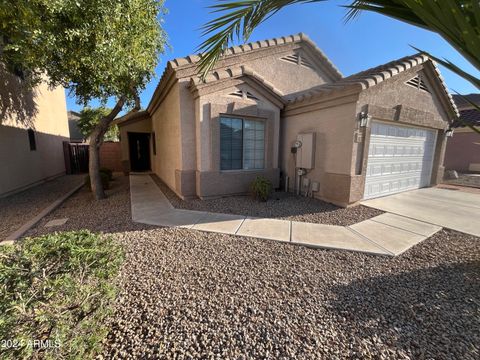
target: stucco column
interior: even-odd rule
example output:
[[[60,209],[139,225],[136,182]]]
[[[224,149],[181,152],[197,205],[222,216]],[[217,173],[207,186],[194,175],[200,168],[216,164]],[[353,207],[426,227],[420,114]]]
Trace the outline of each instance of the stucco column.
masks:
[[[437,130],[437,141],[434,158],[432,175],[431,184],[432,186],[441,183],[443,179],[445,169],[444,164],[444,160],[445,152],[446,148],[447,138],[443,130]],[[434,170],[437,169],[437,171]]]

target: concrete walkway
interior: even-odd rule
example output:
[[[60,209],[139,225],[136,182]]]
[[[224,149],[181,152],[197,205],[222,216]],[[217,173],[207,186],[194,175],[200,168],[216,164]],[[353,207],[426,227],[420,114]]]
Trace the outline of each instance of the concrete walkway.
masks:
[[[177,209],[173,207],[149,175],[130,175],[130,185],[132,216],[133,221],[147,224],[171,227],[181,227],[199,231],[214,232],[292,243],[310,247],[346,250],[380,255],[395,256],[400,254],[439,231],[442,227],[396,215],[387,213],[348,227],[263,218],[254,218],[236,215]]]

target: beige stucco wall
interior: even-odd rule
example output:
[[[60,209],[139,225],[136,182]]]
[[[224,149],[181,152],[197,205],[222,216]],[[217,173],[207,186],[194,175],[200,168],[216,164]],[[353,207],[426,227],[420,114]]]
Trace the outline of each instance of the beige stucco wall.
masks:
[[[282,143],[281,147],[282,155],[281,169],[283,173],[290,177],[290,189],[293,190],[295,179],[295,155],[291,153],[291,148],[296,139],[298,133],[315,132],[315,167],[304,176],[309,179],[320,183],[320,191],[314,196],[341,205],[347,205],[352,178],[352,158],[354,130],[356,125],[355,117],[356,103],[356,96],[350,96],[325,103],[321,103],[303,108],[292,109],[288,107],[282,118]]]
[[[64,89],[60,87],[50,90],[46,84],[42,84],[32,91],[24,89],[18,77],[1,72],[0,77],[5,81],[0,93],[3,104],[10,104],[7,108],[3,105],[0,123],[0,196],[17,191],[52,177],[63,174],[65,170],[62,141],[68,141],[69,133],[65,95]],[[27,131],[28,127],[35,131],[36,151],[31,151]],[[20,113],[11,110],[16,108]]]
[[[455,129],[453,137],[448,138],[447,142],[445,158],[445,169],[454,170],[467,173],[473,169],[470,168],[471,164],[480,164],[480,135],[467,127],[461,127]]]
[[[180,105],[179,86],[176,82],[163,100],[151,115],[152,119],[152,131],[154,131],[156,136],[156,156],[152,156],[152,169],[172,190],[176,191],[176,186],[175,175],[176,169],[181,169],[182,163],[182,157],[181,138],[182,136],[180,124]]]
[[[276,186],[279,182],[280,110],[283,106],[283,100],[277,98],[273,103],[263,93],[271,90],[258,89],[259,103],[243,103],[237,99],[227,98],[228,93],[240,89],[244,79],[233,78],[228,80],[231,88],[225,87],[225,80],[213,83],[214,90],[200,94],[191,91],[190,79],[197,76],[195,66],[186,66],[176,70],[171,76],[167,67],[167,76],[162,81],[162,88],[157,89],[156,94],[149,107],[152,118],[152,131],[156,132],[157,155],[153,157],[153,170],[170,188],[183,198],[202,197],[247,191],[254,172],[221,173],[214,160],[220,153],[215,147],[220,143],[214,139],[220,135],[215,134],[211,119],[217,119],[220,112],[268,119],[269,127],[269,149],[266,157],[269,162],[266,169],[257,173],[270,177]],[[251,51],[235,54],[222,59],[215,65],[218,70],[234,68],[245,66],[274,84],[276,90],[286,95],[323,84],[339,77],[318,58],[318,54],[310,44],[295,42],[265,48],[265,44]],[[309,62],[309,66],[288,62],[280,58],[297,53]],[[229,176],[236,181],[227,180]]]
[[[448,122],[454,114],[447,114],[445,97],[439,83],[435,79],[432,66],[427,63],[410,69],[369,89],[363,91],[360,95],[356,110],[357,114],[361,111],[367,111],[374,119],[407,125],[420,126],[438,131],[432,172],[431,185],[435,185],[442,180],[444,172],[444,161],[446,142],[445,130],[448,126]],[[360,201],[363,197],[363,185],[369,156],[364,156],[360,160],[354,150],[354,162],[363,162],[361,178],[362,185],[358,188],[354,198]],[[421,74],[430,92],[423,91],[410,86],[404,83],[414,77],[417,73]],[[370,130],[366,128],[363,154],[368,155],[368,150]]]
[[[326,73],[322,70],[317,62],[317,55],[313,53],[304,45],[297,43],[278,48],[272,53],[266,52],[267,56],[249,61],[245,65],[249,66],[263,77],[274,83],[276,88],[280,90],[284,95],[288,95],[323,84],[330,81]],[[308,67],[293,63],[280,59],[286,56],[291,55],[298,52],[302,56],[306,58],[313,68]]]
[[[208,89],[195,100],[196,130],[196,194],[202,198],[232,194],[244,193],[249,191],[249,186],[256,176],[264,176],[270,179],[276,188],[279,183],[279,160],[280,108],[281,104],[274,104],[265,91],[248,83],[248,79],[235,79],[227,82],[221,88],[215,87],[211,93]],[[220,129],[219,122],[222,115],[259,120],[265,122],[265,168],[260,170],[237,170],[221,171],[220,166]],[[239,90],[247,91],[259,100],[234,97],[229,95]]]
[[[449,118],[444,109],[439,92],[438,85],[429,80],[428,73],[424,73],[424,65],[419,65],[382,82],[370,88],[363,91],[360,95],[359,101],[360,107],[363,104],[369,104],[392,108],[398,105],[402,105],[411,108],[416,109],[430,113],[434,116],[435,120],[441,121],[445,121]],[[422,90],[418,90],[404,83],[414,77],[418,73],[424,75],[423,79],[431,91],[431,93]],[[431,69],[425,69],[428,71]]]
[[[320,190],[315,196],[342,206],[354,204],[363,198],[366,170],[368,162],[368,149],[370,138],[370,128],[360,128],[358,118],[361,111],[367,112],[374,119],[430,128],[437,130],[437,138],[431,184],[438,183],[443,175],[443,161],[445,149],[445,141],[444,130],[447,125],[448,116],[445,111],[438,84],[429,82],[427,72],[424,80],[431,89],[431,93],[416,89],[404,84],[419,71],[423,71],[423,67],[419,66],[356,94],[347,95],[336,99],[332,98],[310,102],[288,106],[282,120],[283,130],[283,142],[282,169],[290,178],[290,188],[294,185],[295,156],[289,150],[299,132],[316,132],[315,168],[307,173],[306,178],[320,183]]]

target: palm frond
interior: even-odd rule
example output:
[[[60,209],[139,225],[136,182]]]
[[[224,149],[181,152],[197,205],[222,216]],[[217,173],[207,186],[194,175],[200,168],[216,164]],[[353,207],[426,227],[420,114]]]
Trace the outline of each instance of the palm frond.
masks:
[[[388,16],[393,18],[437,33],[441,36],[480,71],[480,2],[471,0],[437,0],[429,1],[407,0],[380,0],[374,1],[356,0],[350,5],[346,6],[349,10],[346,16],[347,21],[354,19],[362,11],[368,11]]]
[[[209,7],[213,13],[222,13],[224,14],[215,19],[208,22],[201,28],[202,32],[202,36],[213,34],[199,45],[197,51],[203,53],[198,68],[200,75],[204,78],[209,71],[212,70],[216,63],[221,57],[226,49],[237,41],[247,42],[255,28],[286,6],[294,4],[305,3],[313,3],[327,0],[242,0],[234,2],[222,2]]]
[[[427,24],[420,18],[413,13],[409,7],[404,4],[404,1],[388,0],[371,1],[355,0],[351,4],[342,6],[348,9],[348,11],[345,17],[346,22],[356,19],[360,14],[363,11],[375,12],[395,19],[403,21],[422,28],[427,28]]]
[[[413,46],[412,47],[417,51],[423,53],[429,57],[436,62],[447,68],[456,74],[468,81],[472,84],[479,89],[480,89],[480,79],[468,73],[457,66],[450,61],[446,59],[441,59],[427,52],[428,51],[421,50]]]
[[[370,11],[396,19],[437,33],[441,36],[471,63],[476,69],[480,70],[480,2],[476,0],[378,0],[374,1],[358,0],[352,0],[352,4],[344,6],[349,9],[346,15],[346,21],[352,20],[362,11]],[[221,2],[210,7],[214,13],[224,14],[202,26],[203,35],[213,34],[200,45],[198,50],[204,53],[198,65],[199,72],[203,78],[215,65],[226,49],[236,41],[247,41],[256,27],[283,8],[289,5],[320,2],[326,0],[241,0],[230,2]],[[438,58],[423,51],[431,58],[470,82],[480,89],[480,79],[466,72],[448,60]]]

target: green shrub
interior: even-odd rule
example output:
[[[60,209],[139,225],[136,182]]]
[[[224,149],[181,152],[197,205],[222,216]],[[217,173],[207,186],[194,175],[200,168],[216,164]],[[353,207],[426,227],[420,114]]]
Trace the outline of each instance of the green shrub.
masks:
[[[258,199],[262,201],[267,201],[268,198],[272,190],[272,184],[269,180],[262,176],[257,176],[250,186],[250,188],[254,197],[254,198]]]
[[[15,359],[38,358],[49,359],[92,358],[101,348],[101,344],[109,329],[105,326],[106,318],[111,312],[111,303],[117,294],[114,280],[124,259],[123,249],[110,238],[96,234],[86,231],[56,233],[35,238],[27,238],[16,244],[0,247],[0,334],[2,359]],[[35,346],[31,341],[43,341],[42,345]]]
[[[102,173],[104,173],[108,175],[110,181],[113,180],[113,171],[110,169],[105,167],[101,167],[99,171]]]
[[[109,175],[104,172],[100,172],[100,174],[102,185],[104,189],[109,189],[110,185],[110,180]],[[90,175],[86,175],[84,182],[86,186],[90,189],[91,189],[90,179]]]

